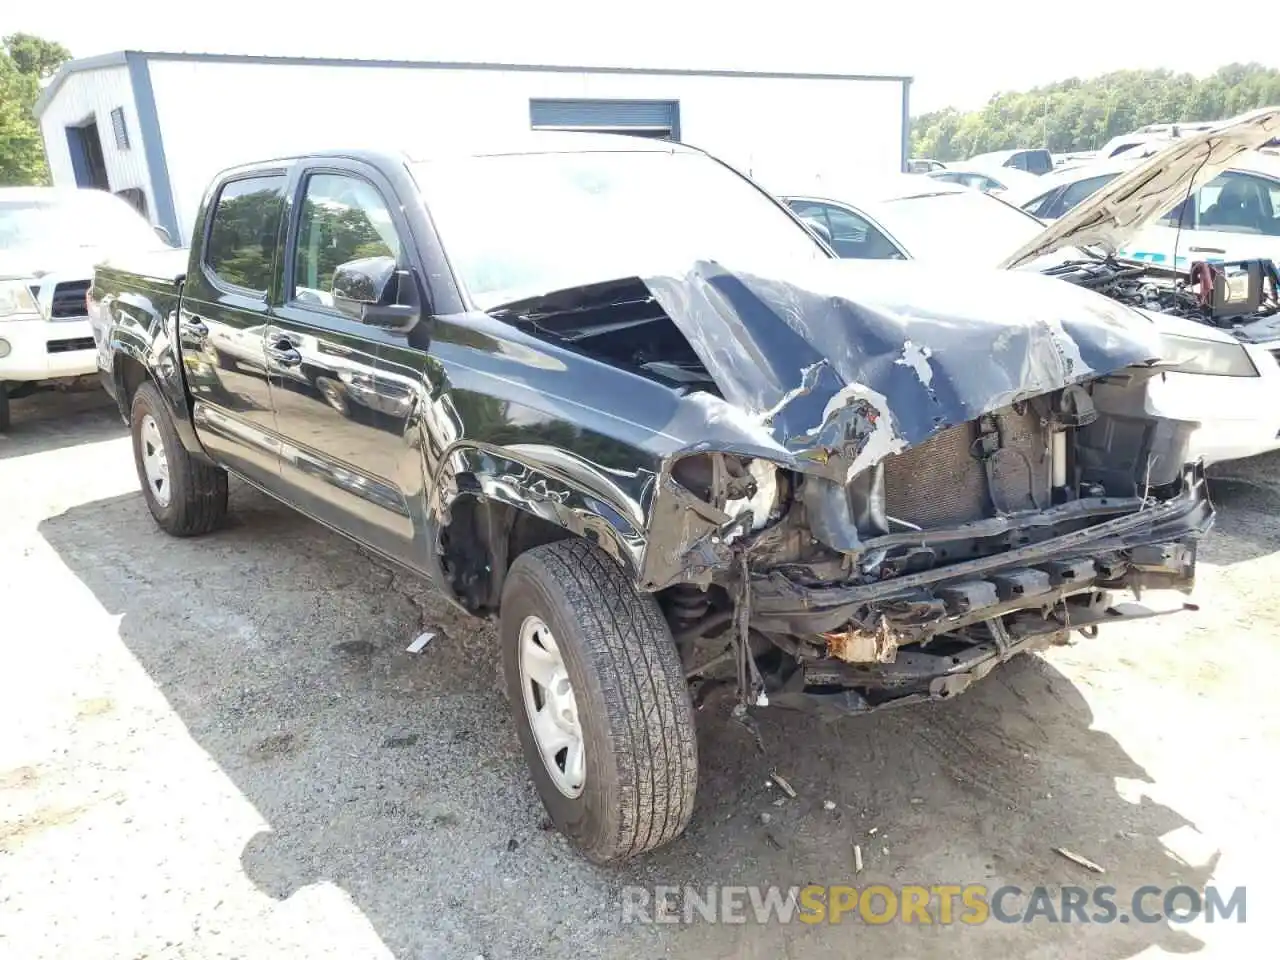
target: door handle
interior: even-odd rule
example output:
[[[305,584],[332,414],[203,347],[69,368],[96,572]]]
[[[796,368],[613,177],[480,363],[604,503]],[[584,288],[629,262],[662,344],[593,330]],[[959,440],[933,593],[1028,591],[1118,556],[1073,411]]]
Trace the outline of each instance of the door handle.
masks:
[[[1226,249],[1217,248],[1193,246],[1188,248],[1189,252],[1221,254],[1225,255]]]
[[[275,362],[283,366],[296,366],[301,363],[302,357],[298,350],[287,340],[281,340],[267,346],[268,357]]]
[[[209,328],[205,323],[197,318],[183,319],[180,324],[181,332],[195,338],[202,339],[207,337],[209,333]]]

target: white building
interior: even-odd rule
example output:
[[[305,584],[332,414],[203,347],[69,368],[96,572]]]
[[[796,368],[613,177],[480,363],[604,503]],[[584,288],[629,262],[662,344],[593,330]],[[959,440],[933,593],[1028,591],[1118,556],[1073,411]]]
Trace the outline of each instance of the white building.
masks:
[[[127,51],[70,61],[50,80],[36,104],[54,184],[96,186],[124,194],[179,240],[189,233],[206,183],[222,168],[293,152],[360,146],[403,136],[405,143],[534,129],[609,130],[673,138],[708,150],[769,186],[815,176],[904,170],[909,146],[908,76],[884,76],[355,60]]]

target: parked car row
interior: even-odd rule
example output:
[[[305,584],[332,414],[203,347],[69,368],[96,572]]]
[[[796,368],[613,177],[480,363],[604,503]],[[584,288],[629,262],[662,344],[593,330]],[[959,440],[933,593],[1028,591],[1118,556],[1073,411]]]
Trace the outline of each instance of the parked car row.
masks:
[[[95,341],[85,305],[95,263],[110,252],[161,247],[166,241],[125,201],[104,191],[45,188],[0,188],[0,432],[10,428],[10,401],[45,386],[66,384],[82,377],[97,376]]]
[[[1192,589],[1197,545],[1215,517],[1204,486],[1203,381],[1216,378],[1276,436],[1275,365],[1260,334],[1280,308],[1273,283],[1239,292],[1231,269],[1202,269],[1190,278],[1118,258],[1119,249],[1170,197],[1280,130],[1279,108],[1240,119],[1206,140],[1185,139],[1154,168],[1125,175],[1048,227],[996,197],[920,176],[864,195],[795,190],[785,202],[703,152],[681,144],[606,135],[540,134],[496,152],[355,150],[282,158],[225,171],[207,189],[187,252],[118,254],[98,264],[89,301],[100,326],[102,380],[130,427],[139,482],[155,523],[177,537],[208,533],[224,522],[231,474],[432,581],[463,611],[497,619],[506,685],[533,780],[552,820],[590,860],[612,863],[676,838],[692,817],[698,774],[693,701],[720,687],[743,723],[767,705],[849,714],[956,696],[1013,656],[1107,624],[1177,612],[1184,606],[1116,602],[1120,591]]]

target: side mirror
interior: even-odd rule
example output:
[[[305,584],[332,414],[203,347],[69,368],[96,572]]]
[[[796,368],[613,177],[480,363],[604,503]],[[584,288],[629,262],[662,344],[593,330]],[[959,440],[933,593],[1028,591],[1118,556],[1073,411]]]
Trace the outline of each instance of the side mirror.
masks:
[[[168,230],[163,226],[158,224],[153,227],[156,233],[168,246],[173,246],[173,240]]]
[[[816,219],[808,217],[800,217],[805,226],[828,246],[831,246],[833,242],[832,236],[826,224]]]
[[[339,265],[335,270],[332,283],[332,293],[335,307],[363,323],[393,329],[408,329],[416,323],[420,315],[420,297],[410,294],[411,304],[394,303],[402,285],[416,283],[413,272],[399,269],[395,258],[383,256],[353,260]]]

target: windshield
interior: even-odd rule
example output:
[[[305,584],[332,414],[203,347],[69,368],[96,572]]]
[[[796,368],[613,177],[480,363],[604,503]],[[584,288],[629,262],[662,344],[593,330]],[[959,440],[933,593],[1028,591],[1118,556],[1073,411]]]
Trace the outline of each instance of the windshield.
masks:
[[[695,260],[715,260],[735,269],[767,273],[783,262],[820,260],[828,256],[807,230],[751,183],[703,154],[640,150],[487,156],[417,164],[414,168],[454,271],[477,307],[485,310],[529,296],[626,277],[659,275],[668,270],[685,268]]]
[[[960,258],[986,265],[996,265],[1046,228],[1034,217],[998,199],[977,191],[967,190],[963,192],[919,196],[889,201],[884,204],[881,212],[886,227],[902,244],[914,259],[939,260]]]
[[[7,200],[0,198],[0,250],[37,250],[89,248],[122,249],[163,246],[163,242],[143,217],[121,199],[95,191],[85,191],[97,196],[74,195],[36,199]]]

